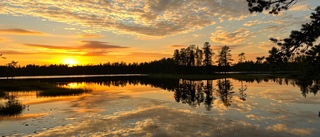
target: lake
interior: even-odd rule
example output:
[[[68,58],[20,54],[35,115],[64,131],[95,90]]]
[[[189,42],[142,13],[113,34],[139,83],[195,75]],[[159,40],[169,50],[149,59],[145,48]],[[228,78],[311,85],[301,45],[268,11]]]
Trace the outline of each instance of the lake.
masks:
[[[41,96],[38,91],[17,91],[5,92],[6,96],[10,96],[10,99],[0,95],[0,104],[5,104],[9,101],[16,102],[24,107],[19,114],[0,116],[0,136],[7,136],[122,136],[245,136],[272,136],[283,137],[301,136],[320,137],[320,96],[316,94],[320,88],[320,81],[275,78],[271,79],[235,79],[229,78],[210,80],[157,79],[153,78],[132,76],[130,77],[98,77],[84,78],[27,80],[48,83],[53,83],[60,87],[71,88],[81,88],[90,89],[90,92],[72,95]],[[13,80],[19,82],[24,80]]]

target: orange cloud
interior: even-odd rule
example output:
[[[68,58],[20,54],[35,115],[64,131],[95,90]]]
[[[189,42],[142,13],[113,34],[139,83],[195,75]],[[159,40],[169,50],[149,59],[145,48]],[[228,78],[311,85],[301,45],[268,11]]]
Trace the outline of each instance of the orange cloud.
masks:
[[[163,0],[159,1],[155,0],[139,1],[134,0],[124,1],[115,1],[111,2],[99,1],[64,1],[62,5],[61,2],[54,0],[38,1],[34,2],[32,1],[17,0],[13,1],[5,1],[2,10],[0,10],[0,14],[18,16],[22,16],[39,17],[48,20],[83,27],[85,31],[88,28],[94,32],[99,31],[108,31],[116,33],[134,35],[139,37],[143,36],[158,37],[163,37],[185,33],[200,29],[215,24],[216,21],[231,20],[239,20],[250,15],[247,8],[238,8],[241,7],[246,7],[246,3],[242,1],[223,2],[213,1],[205,1],[201,2],[195,1],[169,0]]]
[[[24,52],[12,50],[4,50],[0,52],[2,53],[0,54],[14,54],[18,55],[25,54],[34,54],[30,52]]]
[[[96,34],[81,34],[76,37],[83,38],[100,38],[104,37],[104,36]]]
[[[13,29],[0,29],[0,35],[1,33],[8,34],[14,34],[29,35],[35,35],[44,34],[41,32],[39,32],[31,30],[20,29],[16,28],[11,28]]]
[[[243,28],[241,28],[234,31],[235,32],[230,32],[222,30],[218,30],[212,33],[211,32],[211,37],[210,37],[213,42],[216,42],[226,44],[237,44],[245,42],[248,39],[253,36],[253,33],[249,31],[250,30]]]
[[[158,53],[154,53],[140,52],[133,52],[127,56],[142,57],[146,57],[149,58],[147,57],[158,58],[170,57],[173,55],[169,54]]]
[[[184,45],[172,45],[169,47],[176,48],[184,48],[188,46]]]
[[[99,51],[95,52],[88,52],[85,54],[83,55],[86,56],[104,56],[108,53],[105,51]]]
[[[107,49],[122,48],[129,48],[127,47],[121,46],[109,44],[107,42],[93,41],[80,41],[85,44],[79,47],[81,48],[90,49]]]
[[[58,46],[50,45],[34,44],[23,44],[26,46],[32,47],[36,47],[50,49],[60,49],[71,50],[75,50],[92,49],[108,49],[125,48],[129,48],[127,47],[121,46],[109,44],[107,42],[93,41],[81,41],[82,45],[80,46]]]

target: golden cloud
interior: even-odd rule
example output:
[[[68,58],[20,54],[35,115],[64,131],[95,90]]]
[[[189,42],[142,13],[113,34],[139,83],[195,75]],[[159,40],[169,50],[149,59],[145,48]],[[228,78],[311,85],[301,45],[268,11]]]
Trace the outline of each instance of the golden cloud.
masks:
[[[121,46],[117,45],[113,45],[106,42],[96,41],[80,41],[81,45],[79,46],[60,46],[54,45],[34,44],[29,44],[27,43],[22,45],[29,47],[36,48],[47,49],[47,51],[39,51],[35,53],[39,54],[42,53],[59,54],[77,55],[90,56],[103,56],[105,55],[112,50],[128,48],[128,47]]]
[[[264,23],[263,22],[259,20],[255,20],[253,21],[249,21],[242,25],[245,26],[250,27],[260,24]]]
[[[81,34],[76,36],[79,38],[100,38],[105,37],[103,35],[93,34]]]
[[[218,30],[212,33],[211,32],[211,37],[210,37],[213,42],[216,42],[226,44],[237,44],[245,42],[245,41],[251,37],[253,37],[253,33],[249,31],[250,30],[243,28],[241,28],[234,31],[235,32],[230,32],[222,30]]]
[[[11,28],[13,29],[0,29],[0,35],[1,33],[8,34],[14,34],[29,35],[35,35],[44,34],[41,32],[39,32],[31,30],[20,29],[16,28]]]
[[[153,58],[158,58],[169,57],[173,56],[170,54],[156,53],[139,52],[133,52],[127,56],[135,57],[150,58],[148,57]]]
[[[249,15],[245,1],[224,0],[220,2],[209,0],[200,1],[159,0],[145,0],[113,1],[113,2],[97,0],[98,1],[63,1],[63,2],[54,0],[38,1],[12,0],[7,0],[3,2],[2,8],[0,14],[4,14],[16,16],[24,16],[39,17],[49,21],[59,22],[89,28],[93,28],[97,31],[109,31],[117,33],[129,34],[139,36],[164,37],[189,32],[200,29],[213,24],[217,21],[230,20],[239,20]]]
[[[60,49],[71,50],[75,50],[92,49],[108,49],[125,48],[129,48],[127,47],[121,46],[109,44],[107,42],[93,41],[81,41],[82,45],[80,46],[60,46],[50,45],[34,44],[23,44],[26,46],[32,47],[36,47],[50,49]]]
[[[188,46],[184,45],[172,45],[169,47],[176,48],[184,48]]]

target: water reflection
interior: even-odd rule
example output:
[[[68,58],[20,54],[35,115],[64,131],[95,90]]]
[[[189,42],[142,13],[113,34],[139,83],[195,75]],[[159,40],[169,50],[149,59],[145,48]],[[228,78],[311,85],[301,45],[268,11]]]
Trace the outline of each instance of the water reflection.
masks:
[[[247,90],[247,86],[245,85],[243,85],[243,81],[240,81],[241,85],[241,87],[239,89],[239,93],[240,97],[239,95],[240,100],[245,101],[246,101],[247,94],[244,92]]]
[[[79,88],[74,85],[69,85],[72,87],[64,87],[58,84],[54,83],[43,82],[35,81],[5,81],[1,83],[0,84],[0,116],[17,116],[22,113],[25,107],[24,106],[19,100],[17,97],[21,93],[32,93],[29,95],[32,95],[40,98],[49,97],[71,96],[77,96],[92,91],[89,89],[83,88]]]
[[[212,82],[211,80],[206,80],[206,82],[200,81],[184,80],[180,80],[179,83],[178,87],[174,89],[174,95],[176,102],[181,102],[185,104],[189,104],[191,106],[195,107],[200,106],[201,103],[204,103],[207,110],[210,110],[212,106],[212,102],[214,98],[212,94],[213,91]]]
[[[217,80],[217,87],[218,89],[216,90],[220,97],[220,98],[225,106],[227,107],[231,105],[232,99],[232,94],[235,93],[231,90],[233,90],[232,84],[229,79],[228,81],[225,77],[224,79],[221,79]]]
[[[316,95],[320,88],[320,84],[319,80],[294,79],[280,78],[265,78],[261,79],[257,78],[251,78],[233,79],[241,83],[235,88],[233,85],[230,78],[226,78],[214,80],[200,80],[166,79],[159,79],[144,77],[115,77],[103,78],[100,77],[96,78],[70,79],[46,79],[41,81],[42,83],[35,84],[30,90],[37,90],[36,97],[47,97],[70,96],[76,96],[81,95],[90,91],[89,87],[86,87],[90,82],[101,86],[111,87],[109,86],[123,87],[130,85],[145,85],[163,89],[174,92],[174,100],[197,108],[203,104],[204,108],[208,111],[212,109],[214,100],[218,98],[225,107],[230,107],[234,99],[233,96],[237,95],[240,100],[247,101],[247,91],[249,87],[245,83],[252,83],[254,82],[259,83],[272,81],[281,85],[291,85],[299,87],[303,97],[307,97],[308,94],[312,94]],[[9,96],[4,91],[9,89],[6,86],[0,93],[0,99],[2,100],[1,107],[1,115],[10,115],[8,114],[16,115],[21,113],[23,109],[23,105],[13,95]],[[40,91],[36,88],[40,89],[44,87],[48,87],[53,84],[61,88],[62,89],[44,90]],[[238,89],[239,93],[235,93],[232,89]],[[26,81],[20,81],[25,86]],[[14,87],[14,89],[20,89],[21,92],[21,88]],[[9,107],[11,112],[11,110],[17,113],[9,112]],[[32,83],[32,80],[27,81]],[[20,85],[16,83],[13,85]]]
[[[55,100],[48,102],[34,101],[45,97],[39,97],[36,93],[24,92],[19,93],[17,92],[0,92],[0,96],[4,101],[7,94],[15,96],[15,100],[19,100],[22,105],[30,104],[30,111],[24,111],[20,117],[28,117],[23,120],[2,120],[0,126],[0,135],[8,135],[15,136],[14,131],[20,127],[19,133],[27,133],[31,136],[71,136],[76,134],[80,136],[93,136],[92,132],[97,136],[125,136],[136,135],[146,136],[150,135],[159,136],[182,136],[186,134],[193,136],[294,136],[320,135],[317,129],[320,126],[318,113],[319,97],[312,96],[319,91],[319,81],[314,81],[310,82],[294,79],[273,78],[271,79],[245,79],[247,80],[227,78],[212,80],[198,80],[168,79],[136,78],[131,77],[129,78],[116,78],[78,79],[68,80],[64,79],[40,81],[42,82],[55,84],[61,87],[74,89],[81,88],[93,88],[93,92],[81,96],[75,95],[72,100],[68,97],[47,97]],[[27,96],[31,99],[24,99],[20,96]],[[23,130],[28,124],[28,131]],[[10,124],[16,122],[16,125]],[[1,102],[4,106],[5,102]],[[160,134],[153,134],[156,132]]]

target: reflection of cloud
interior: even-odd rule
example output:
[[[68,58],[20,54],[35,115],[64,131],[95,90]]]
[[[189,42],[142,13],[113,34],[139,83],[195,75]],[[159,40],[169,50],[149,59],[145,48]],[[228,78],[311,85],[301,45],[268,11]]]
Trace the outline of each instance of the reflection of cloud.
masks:
[[[200,29],[213,24],[217,21],[230,20],[239,20],[249,15],[247,9],[246,2],[242,1],[225,0],[221,2],[209,0],[200,1],[160,0],[145,0],[113,1],[65,1],[63,2],[54,0],[38,1],[12,0],[7,0],[2,3],[2,7],[0,14],[8,14],[16,16],[20,16],[22,15],[34,17],[40,17],[50,21],[60,22],[73,25],[77,25],[89,28],[94,28],[100,31],[108,31],[157,37],[161,37],[189,32],[195,30]]]
[[[218,30],[212,33],[211,32],[211,37],[210,37],[213,42],[217,42],[225,44],[237,44],[241,43],[245,41],[254,35],[253,34],[253,33],[248,30],[244,28],[241,28],[234,31],[235,32],[230,32],[222,30]]]
[[[27,30],[23,29],[14,28],[12,29],[0,29],[0,35],[1,33],[8,34],[21,34],[30,35],[34,35],[43,34],[43,33],[31,30]]]
[[[18,116],[12,117],[5,117],[5,119],[2,119],[2,117],[0,117],[0,120],[25,120],[33,118],[37,118],[42,117],[48,115],[48,113],[36,113],[32,114],[23,114]]]
[[[285,124],[277,124],[270,126],[266,127],[267,130],[270,130],[278,132],[286,132],[292,134],[303,136],[310,135],[314,132],[314,129],[310,129],[298,128],[291,128],[293,129],[288,128]]]
[[[228,120],[218,119],[215,117],[195,113],[189,110],[171,108],[163,106],[151,106],[159,100],[144,100],[144,107],[134,109],[125,111],[121,111],[108,115],[90,115],[80,122],[76,122],[42,131],[32,135],[33,136],[73,136],[75,133],[80,136],[182,136],[186,135],[195,136],[233,136],[235,133],[240,136],[254,136],[257,132],[247,132],[254,129],[262,136],[268,136],[267,132],[260,131],[256,125],[252,125],[241,121],[239,122],[232,122]],[[119,99],[117,103],[123,101],[122,104],[127,106],[127,100]]]

